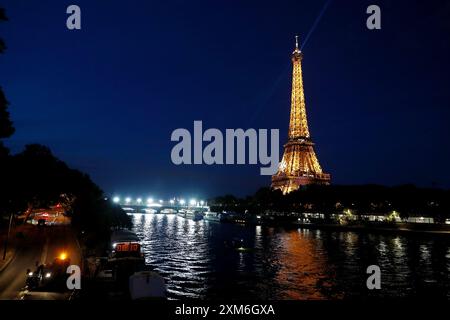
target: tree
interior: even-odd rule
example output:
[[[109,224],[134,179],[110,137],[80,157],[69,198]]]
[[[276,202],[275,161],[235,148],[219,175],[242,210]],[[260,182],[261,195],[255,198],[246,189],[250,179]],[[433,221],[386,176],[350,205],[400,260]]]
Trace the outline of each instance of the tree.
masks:
[[[8,103],[1,87],[0,88],[0,138],[7,138],[11,136],[14,132],[15,131],[8,111],[7,112]]]
[[[3,92],[2,87],[0,87],[0,139],[8,138],[14,133],[14,129],[9,113],[7,109],[9,104]],[[0,8],[0,22],[7,20],[4,9]],[[3,53],[6,47],[2,39],[0,37],[0,54]],[[4,148],[1,142],[0,140],[0,148]],[[1,157],[1,150],[0,155]]]
[[[14,129],[8,110],[8,102],[4,94],[1,85],[0,88],[0,182],[0,217],[5,214],[11,202],[10,195],[8,188],[10,180],[10,168],[11,160],[9,156],[9,150],[4,145],[2,139],[10,137],[14,133]],[[6,21],[7,19],[4,9],[0,7],[0,23]],[[0,37],[0,54],[4,53],[6,46],[3,40]]]
[[[3,8],[0,8],[0,22],[8,20],[6,16],[5,11]],[[6,48],[6,46],[2,39],[0,37],[0,53],[3,53]]]
[[[108,237],[110,229],[114,227],[131,227],[131,220],[125,212],[119,207],[114,205],[109,201],[105,201],[105,196],[102,190],[92,181],[88,175],[69,167],[62,161],[53,155],[48,147],[36,143],[25,147],[24,151],[11,157],[12,166],[10,183],[8,189],[10,195],[9,212],[22,212],[29,208],[46,208],[58,204],[63,206],[68,214],[72,217],[72,226],[78,230],[90,233],[95,240],[102,241]]]

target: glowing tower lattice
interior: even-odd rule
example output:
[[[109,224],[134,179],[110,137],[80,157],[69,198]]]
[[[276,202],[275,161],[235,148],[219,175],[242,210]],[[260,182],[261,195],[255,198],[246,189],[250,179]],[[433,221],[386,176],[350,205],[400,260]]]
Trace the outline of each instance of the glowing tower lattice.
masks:
[[[314,144],[311,139],[307,121],[303,83],[301,62],[303,56],[298,46],[298,38],[296,35],[296,45],[292,55],[293,70],[290,119],[288,141],[284,146],[284,152],[283,157],[276,174],[272,176],[272,188],[279,189],[285,194],[299,188],[300,186],[310,184],[329,184],[331,179],[330,174],[323,173],[314,150]]]

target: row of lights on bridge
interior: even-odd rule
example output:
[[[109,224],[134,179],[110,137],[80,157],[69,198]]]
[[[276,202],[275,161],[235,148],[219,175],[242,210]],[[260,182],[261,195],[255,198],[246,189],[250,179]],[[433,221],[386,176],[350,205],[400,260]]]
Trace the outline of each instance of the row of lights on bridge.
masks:
[[[203,200],[199,201],[195,199],[190,199],[189,204],[189,205],[194,206],[203,206],[206,204]],[[180,205],[187,205],[186,200],[182,199],[174,200],[176,199],[170,199],[169,202],[171,205],[175,205],[177,203]],[[149,205],[156,204],[160,204],[160,205],[164,204],[164,200],[159,200],[158,202],[154,202],[153,198],[148,198],[146,202]],[[133,202],[133,198],[128,197],[124,199],[124,200],[126,204],[130,204]],[[121,198],[117,196],[113,198],[113,202],[115,203],[119,203],[121,202]],[[137,198],[135,202],[139,205],[143,204],[143,199],[141,198]]]

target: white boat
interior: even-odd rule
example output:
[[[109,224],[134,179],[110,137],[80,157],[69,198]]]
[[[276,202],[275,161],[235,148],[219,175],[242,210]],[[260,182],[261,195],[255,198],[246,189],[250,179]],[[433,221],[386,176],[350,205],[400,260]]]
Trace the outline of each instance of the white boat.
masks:
[[[222,216],[221,214],[216,212],[211,212],[209,211],[204,213],[204,220],[208,221],[217,222],[221,222],[222,220]]]
[[[186,217],[186,213],[187,211],[182,209],[178,211],[177,215],[184,218]]]
[[[175,214],[176,212],[176,210],[171,208],[164,208],[166,209],[162,209],[161,212],[163,214]]]
[[[203,218],[203,214],[201,212],[197,211],[190,210],[186,212],[185,218],[194,220],[195,221],[202,220]]]
[[[129,290],[132,301],[133,300],[162,299],[166,299],[167,290],[165,282],[163,277],[157,273],[152,271],[141,271],[133,274],[129,279]]]

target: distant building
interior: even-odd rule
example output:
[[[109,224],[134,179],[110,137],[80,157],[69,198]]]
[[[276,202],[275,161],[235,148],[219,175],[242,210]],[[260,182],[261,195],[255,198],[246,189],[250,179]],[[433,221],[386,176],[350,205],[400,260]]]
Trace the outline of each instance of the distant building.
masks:
[[[434,222],[434,218],[430,217],[408,217],[405,221],[405,222],[410,223],[422,223],[433,224]]]

